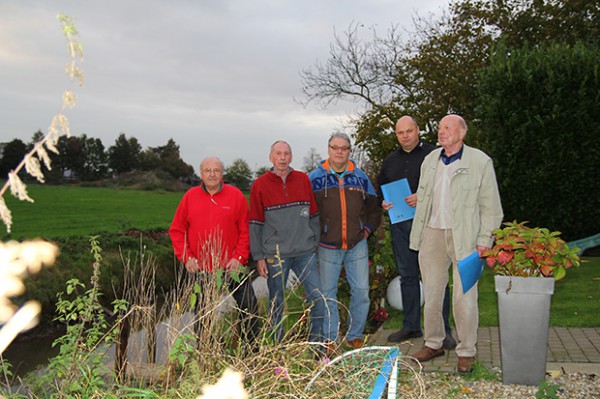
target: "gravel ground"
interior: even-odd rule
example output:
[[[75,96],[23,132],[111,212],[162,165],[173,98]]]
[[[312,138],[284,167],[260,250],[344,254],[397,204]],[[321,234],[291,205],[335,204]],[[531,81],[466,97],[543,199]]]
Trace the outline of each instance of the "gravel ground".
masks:
[[[470,381],[458,375],[454,374],[423,373],[421,376],[425,384],[425,396],[416,396],[426,398],[467,398],[471,399],[488,398],[499,399],[530,398],[535,399],[540,388],[538,386],[504,385],[499,381],[484,380]],[[546,376],[546,383],[547,387],[546,396],[542,395],[538,398],[549,399],[600,399],[600,376],[593,374],[569,373],[554,377]],[[550,392],[552,388],[557,388],[556,392]],[[403,397],[400,393],[397,397]]]

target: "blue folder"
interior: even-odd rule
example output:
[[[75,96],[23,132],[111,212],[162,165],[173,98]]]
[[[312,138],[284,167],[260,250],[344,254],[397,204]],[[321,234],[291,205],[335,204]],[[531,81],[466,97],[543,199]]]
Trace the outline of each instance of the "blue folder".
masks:
[[[407,220],[414,218],[415,210],[416,208],[408,205],[405,200],[406,197],[412,194],[407,179],[405,178],[381,186],[382,193],[385,201],[393,203],[393,207],[388,212],[392,224]]]
[[[458,269],[463,289],[463,293],[467,293],[474,285],[478,281],[482,274],[484,269],[485,261],[479,257],[478,251],[476,249],[475,251],[462,260],[458,261]]]

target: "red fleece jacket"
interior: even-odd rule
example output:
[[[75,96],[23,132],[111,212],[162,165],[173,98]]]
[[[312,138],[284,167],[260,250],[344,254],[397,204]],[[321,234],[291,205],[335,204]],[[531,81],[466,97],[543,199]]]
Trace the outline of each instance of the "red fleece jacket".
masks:
[[[246,265],[249,254],[249,236],[248,205],[246,199],[240,190],[232,186],[224,184],[221,190],[212,196],[200,186],[192,188],[186,192],[178,207],[169,230],[170,236],[176,257],[184,263],[191,257],[196,258],[200,265],[201,270],[212,271],[215,267],[224,268],[229,259],[234,258]]]

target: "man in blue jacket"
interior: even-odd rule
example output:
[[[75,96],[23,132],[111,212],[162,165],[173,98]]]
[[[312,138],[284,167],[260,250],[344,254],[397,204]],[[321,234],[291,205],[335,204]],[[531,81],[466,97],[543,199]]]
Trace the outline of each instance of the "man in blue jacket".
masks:
[[[360,348],[364,345],[363,334],[369,310],[369,272],[367,238],[380,224],[381,212],[376,193],[367,175],[357,167],[354,161],[350,160],[351,146],[350,139],[345,133],[333,133],[328,142],[328,159],[321,162],[318,168],[311,172],[310,178],[319,210],[320,227],[319,250],[319,261],[322,287],[326,300],[326,306],[323,329],[329,352],[333,351],[338,338],[339,326],[339,312],[337,302],[337,289],[343,263],[350,290],[349,321],[346,343],[353,348]]]

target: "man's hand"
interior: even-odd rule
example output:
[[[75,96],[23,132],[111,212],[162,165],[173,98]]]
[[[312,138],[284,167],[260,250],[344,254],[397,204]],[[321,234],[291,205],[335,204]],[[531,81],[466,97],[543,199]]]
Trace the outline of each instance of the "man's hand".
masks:
[[[231,258],[226,265],[226,270],[233,271],[231,270],[236,270],[242,266],[243,266],[237,259]]]
[[[417,203],[417,194],[415,193],[410,195],[405,198],[405,202],[410,206],[412,207],[416,207]]]
[[[393,209],[393,203],[391,202],[382,201],[382,203],[381,205],[384,210],[389,211],[392,207]]]
[[[268,268],[265,260],[263,259],[257,261],[257,270],[260,276],[264,278],[268,278]]]
[[[191,257],[186,261],[185,266],[186,270],[191,273],[195,273],[199,271],[200,269],[197,259]]]

